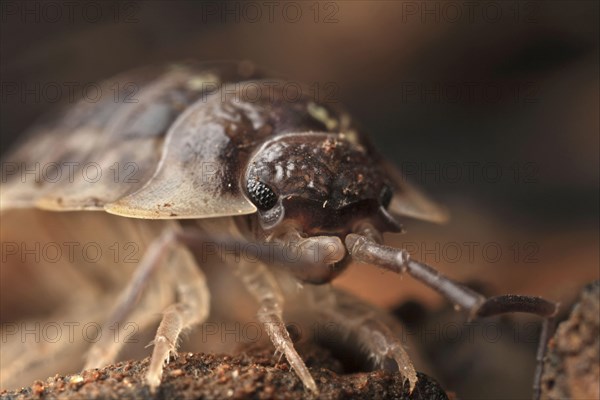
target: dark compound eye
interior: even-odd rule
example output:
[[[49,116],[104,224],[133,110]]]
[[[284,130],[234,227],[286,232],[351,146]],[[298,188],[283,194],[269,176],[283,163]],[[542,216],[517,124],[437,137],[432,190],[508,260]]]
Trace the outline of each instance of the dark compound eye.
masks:
[[[393,196],[393,192],[391,188],[387,185],[385,185],[382,189],[380,195],[380,202],[383,207],[387,209],[389,205],[391,202]]]
[[[257,207],[259,209],[264,211],[273,208],[277,202],[277,196],[269,186],[257,180],[253,179],[249,179],[247,183],[247,191],[251,200]]]

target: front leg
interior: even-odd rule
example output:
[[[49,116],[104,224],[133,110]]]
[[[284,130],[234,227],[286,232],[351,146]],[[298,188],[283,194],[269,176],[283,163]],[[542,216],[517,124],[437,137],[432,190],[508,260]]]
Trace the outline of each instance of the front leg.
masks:
[[[409,382],[411,393],[417,382],[417,374],[410,359],[401,342],[394,332],[400,329],[392,329],[394,322],[385,313],[349,294],[335,289],[328,285],[318,286],[307,285],[305,289],[309,297],[308,303],[313,313],[325,322],[332,323],[346,335],[354,334],[359,346],[365,349],[378,365],[382,367],[387,359],[394,360],[402,377]]]
[[[138,317],[143,310],[144,317],[136,319],[142,327],[154,322],[154,314],[161,309],[151,309],[148,305],[156,307],[160,302],[145,302],[146,308],[142,310],[137,310],[139,297],[143,294],[147,298],[157,294],[145,290],[151,280],[166,279],[162,284],[170,286],[177,293],[177,303],[171,305],[164,310],[162,319],[153,342],[154,347],[146,377],[152,391],[159,387],[165,363],[171,354],[175,353],[179,336],[181,332],[203,322],[208,315],[210,298],[204,275],[196,263],[194,258],[185,246],[187,243],[185,234],[173,226],[164,231],[162,235],[152,242],[137,268],[131,280],[118,299],[108,321],[105,326],[109,327],[121,322],[133,313]],[[100,367],[112,362],[121,349],[122,342],[108,340],[106,335],[104,340],[98,341],[91,349],[87,356],[86,368]]]
[[[304,362],[295,349],[282,317],[283,297],[281,290],[275,278],[270,270],[264,264],[258,263],[242,262],[237,270],[240,277],[247,289],[259,304],[259,309],[257,313],[257,317],[264,327],[277,351],[285,355],[289,363],[306,387],[314,393],[319,393],[315,382]]]

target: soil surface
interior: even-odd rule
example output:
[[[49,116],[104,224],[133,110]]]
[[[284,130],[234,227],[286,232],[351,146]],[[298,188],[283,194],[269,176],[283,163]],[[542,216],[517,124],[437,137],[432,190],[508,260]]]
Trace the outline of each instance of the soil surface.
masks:
[[[58,376],[34,382],[32,386],[16,391],[4,392],[0,395],[2,399],[48,398],[77,399],[188,399],[196,398],[211,399],[311,399],[315,398],[326,399],[368,398],[389,399],[414,399],[443,400],[449,398],[435,381],[423,374],[419,374],[419,382],[412,394],[408,394],[408,384],[404,384],[398,374],[384,371],[344,374],[342,364],[327,351],[315,345],[306,344],[299,349],[320,389],[320,395],[316,397],[307,392],[284,358],[274,357],[272,348],[258,348],[249,350],[237,356],[206,354],[183,353],[167,365],[160,388],[153,396],[142,382],[149,359],[123,362],[100,369],[89,370],[76,375]]]

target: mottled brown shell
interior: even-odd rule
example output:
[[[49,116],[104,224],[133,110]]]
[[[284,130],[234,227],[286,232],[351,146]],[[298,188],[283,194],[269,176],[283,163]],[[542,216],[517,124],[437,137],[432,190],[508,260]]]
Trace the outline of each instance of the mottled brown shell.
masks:
[[[52,122],[34,128],[25,141],[3,161],[2,188],[0,195],[0,209],[37,208],[56,211],[101,210],[128,217],[154,219],[190,219],[251,214],[258,210],[246,196],[243,174],[254,151],[276,136],[294,132],[324,132],[336,134],[349,145],[366,146],[371,157],[377,157],[367,138],[356,129],[347,114],[335,107],[317,103],[305,95],[291,102],[282,91],[284,81],[268,80],[249,63],[221,63],[196,65],[188,63],[140,70],[118,76],[101,84],[102,96],[97,102],[82,101],[68,109]],[[442,222],[446,215],[437,206],[407,184],[391,165],[381,161],[381,167],[395,188],[389,210],[392,214]]]

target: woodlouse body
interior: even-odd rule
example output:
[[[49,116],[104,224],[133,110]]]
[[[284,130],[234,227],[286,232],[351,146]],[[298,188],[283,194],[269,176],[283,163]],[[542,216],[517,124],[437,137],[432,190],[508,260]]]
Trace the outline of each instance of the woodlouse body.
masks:
[[[376,152],[366,136],[355,125],[348,114],[334,104],[321,104],[303,89],[290,96],[286,80],[267,78],[250,64],[220,63],[150,68],[123,75],[103,84],[106,94],[98,103],[81,102],[52,124],[43,125],[6,161],[1,202],[3,209],[34,207],[50,211],[101,210],[126,217],[149,219],[197,219],[259,214],[260,226],[269,229],[285,217],[300,223],[305,234],[331,233],[343,238],[359,219],[370,218],[381,231],[399,231],[400,225],[385,209],[389,205],[391,214],[433,220],[444,219],[443,212],[408,185]],[[247,188],[255,178],[260,185],[276,188],[277,207],[259,210]],[[36,168],[46,176],[54,166],[62,169],[59,179],[34,178],[27,173]],[[382,208],[381,195],[383,191],[396,194]],[[260,234],[254,230],[247,239],[255,241]],[[114,93],[115,86],[126,93]]]
[[[247,63],[195,64],[138,70],[102,84],[107,93],[98,102],[77,104],[54,122],[42,125],[4,161],[1,200],[3,216],[17,215],[1,228],[5,231],[27,220],[53,218],[44,213],[26,213],[31,207],[51,211],[105,211],[116,216],[100,213],[63,213],[62,234],[78,235],[78,227],[94,236],[106,230],[123,239],[135,237],[145,255],[133,275],[119,261],[115,272],[89,272],[94,279],[123,290],[108,322],[118,322],[137,312],[142,325],[149,325],[148,310],[159,311],[167,307],[157,333],[147,377],[151,389],[159,386],[164,362],[174,350],[181,331],[203,322],[208,314],[209,297],[203,276],[187,248],[209,240],[277,244],[277,250],[293,244],[304,256],[293,261],[281,256],[257,262],[244,261],[235,266],[244,284],[260,305],[258,316],[279,352],[284,354],[308,390],[319,391],[308,370],[296,352],[283,322],[282,305],[285,297],[268,264],[282,264],[302,283],[327,283],[356,259],[399,272],[407,271],[477,317],[515,310],[514,303],[522,303],[525,310],[545,316],[555,313],[551,303],[524,297],[492,302],[436,273],[432,268],[409,259],[407,252],[380,246],[381,233],[401,231],[399,217],[411,217],[440,222],[446,218],[443,211],[404,181],[399,173],[379,156],[366,136],[340,107],[313,99],[306,90],[289,97],[285,80],[271,79]],[[395,359],[401,373],[414,388],[417,374],[398,340],[375,317],[377,313],[354,300],[344,306],[345,298],[314,288],[313,312],[354,332],[376,360]],[[102,341],[95,344],[88,356],[87,368],[112,361],[122,345]],[[2,365],[5,375],[14,376],[32,363],[17,350],[5,357],[13,366]],[[54,179],[26,179],[49,167],[69,167],[68,172]],[[135,303],[154,273],[162,283],[147,289],[143,308]],[[86,176],[91,165],[100,175]],[[115,102],[115,98],[128,98],[130,102]],[[66,352],[65,345],[52,352]],[[189,234],[189,226],[194,226],[196,234]],[[169,284],[178,296],[168,293]]]

